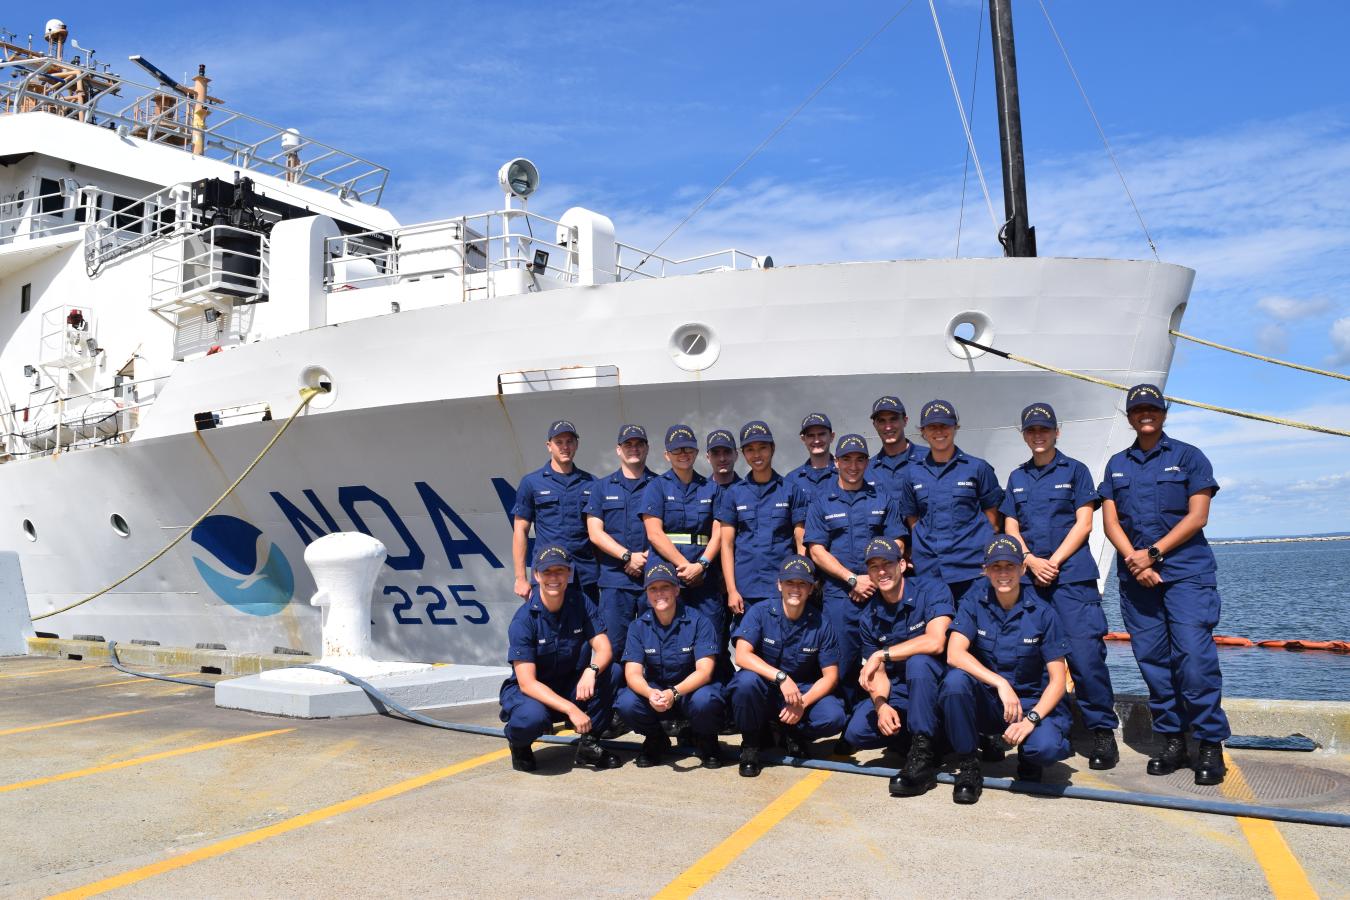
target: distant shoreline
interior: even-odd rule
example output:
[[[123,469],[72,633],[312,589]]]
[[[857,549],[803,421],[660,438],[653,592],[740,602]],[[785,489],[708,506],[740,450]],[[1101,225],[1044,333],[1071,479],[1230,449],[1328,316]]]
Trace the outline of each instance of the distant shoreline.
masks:
[[[1263,544],[1305,542],[1327,542],[1350,541],[1350,534],[1344,535],[1316,536],[1273,537],[1234,539],[1218,539],[1208,541],[1212,546],[1227,545]]]

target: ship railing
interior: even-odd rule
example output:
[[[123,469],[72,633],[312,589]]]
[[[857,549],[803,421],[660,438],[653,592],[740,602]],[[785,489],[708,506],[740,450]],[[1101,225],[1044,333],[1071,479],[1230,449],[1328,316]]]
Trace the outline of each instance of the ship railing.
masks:
[[[198,146],[202,155],[245,169],[360,202],[378,205],[390,172],[386,167],[209,100],[204,103],[173,90],[141,84],[107,72],[48,57],[0,60],[0,114],[44,112],[115,130],[122,135],[192,152]],[[77,82],[97,86],[79,93],[54,93],[51,85]],[[71,71],[84,73],[72,80]]]
[[[101,200],[95,207],[101,213],[84,233],[84,252],[87,275],[94,278],[111,262],[144,249],[176,233],[196,229],[199,218],[191,205],[190,185],[178,184],[156,190],[144,197],[134,198],[111,195],[106,213]]]
[[[703,274],[720,271],[760,268],[765,267],[765,259],[735,248],[730,248],[678,259],[667,257],[616,240],[616,256],[615,269],[619,281],[669,277],[688,274]]]
[[[270,269],[270,241],[263,233],[224,225],[217,225],[181,235],[177,240],[164,241],[157,245],[151,257],[151,311],[175,325],[179,313],[196,311],[205,315],[208,323],[228,314],[232,306],[266,299],[269,291]]]
[[[118,209],[135,202],[132,198],[106,191],[93,185],[79,185],[68,179],[64,179],[59,189],[39,194],[22,195],[22,191],[0,199],[0,247],[19,243],[64,235],[75,235],[83,227],[98,219],[104,209]]]
[[[164,375],[139,380],[119,379],[115,385],[86,392],[66,395],[60,394],[55,386],[46,387],[35,393],[46,398],[35,401],[31,396],[28,406],[15,409],[7,421],[8,428],[3,437],[4,456],[18,459],[53,455],[62,452],[127,441],[137,428],[142,410],[152,405],[158,393],[158,384],[172,376]]]
[[[492,273],[520,269],[565,285],[577,281],[576,229],[559,221],[519,209],[507,209],[383,230],[333,237],[326,240],[325,291],[333,292],[453,275],[461,279],[461,299],[494,295]]]

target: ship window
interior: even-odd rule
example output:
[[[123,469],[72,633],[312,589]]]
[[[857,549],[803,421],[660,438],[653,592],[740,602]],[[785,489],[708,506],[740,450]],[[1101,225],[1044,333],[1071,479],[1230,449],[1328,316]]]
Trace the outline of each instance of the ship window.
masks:
[[[32,307],[32,287],[31,283],[27,283],[21,286],[20,293],[20,313],[24,314],[30,311]]]
[[[122,537],[128,537],[130,533],[129,525],[124,518],[119,514],[114,513],[110,518],[110,525],[117,534]]]
[[[122,229],[129,228],[139,220],[144,214],[143,203],[128,198],[113,196],[112,201],[112,207],[114,212],[113,221],[113,229]]]
[[[28,540],[34,542],[37,540],[35,527],[31,521],[27,519],[24,519],[22,525],[23,531]]]
[[[41,178],[39,187],[40,209],[41,214],[59,214],[64,211],[65,201],[61,193],[61,183],[55,179]]]

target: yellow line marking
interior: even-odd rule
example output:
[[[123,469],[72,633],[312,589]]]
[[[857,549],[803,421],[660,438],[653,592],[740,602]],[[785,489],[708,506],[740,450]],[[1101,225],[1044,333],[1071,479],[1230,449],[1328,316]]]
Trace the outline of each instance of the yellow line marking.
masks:
[[[147,708],[106,714],[83,718],[66,720],[13,728],[6,730],[0,730],[0,737],[11,735],[92,722],[134,715],[151,711]]]
[[[509,747],[477,757],[306,813],[175,856],[55,895],[47,900],[89,897],[126,886],[290,832],[413,790],[509,756]]]
[[[751,819],[673,880],[655,895],[655,900],[672,900],[691,896],[729,865],[816,791],[833,774],[827,771],[816,770],[800,779]]]
[[[113,681],[75,687],[13,695],[0,698],[0,702],[30,699],[36,697],[117,686],[128,687],[135,685],[141,682],[146,682],[144,686],[153,686],[157,684],[162,687],[178,688],[183,686],[148,680],[128,676]],[[189,672],[180,674],[174,677],[197,676],[201,673]]]
[[[1273,896],[1278,900],[1301,900],[1306,897],[1315,900],[1318,896],[1308,880],[1306,873],[1288,845],[1275,822],[1265,819],[1236,817],[1241,829],[1263,871]],[[1256,800],[1254,793],[1231,757],[1225,751],[1224,759],[1229,771],[1219,791],[1229,799],[1250,803]]]
[[[0,793],[7,792],[59,782],[120,769],[151,762],[250,741],[293,731],[294,727],[248,734],[228,739],[220,740],[133,758],[112,763],[6,785],[0,785]]]
[[[106,667],[101,665],[80,665],[82,666],[52,668],[39,670],[31,672],[26,672],[7,674],[0,674],[0,679],[26,678],[55,673],[69,672],[94,668],[101,668]]]

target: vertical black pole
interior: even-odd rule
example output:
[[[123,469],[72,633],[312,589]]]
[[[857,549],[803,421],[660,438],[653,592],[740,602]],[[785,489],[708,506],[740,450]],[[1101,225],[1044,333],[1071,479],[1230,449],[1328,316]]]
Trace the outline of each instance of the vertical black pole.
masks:
[[[1008,257],[1035,257],[1036,253],[1034,228],[1030,226],[1027,208],[1025,169],[1011,9],[1011,0],[990,0],[989,5],[999,123],[1006,222],[1000,232],[999,239]]]

